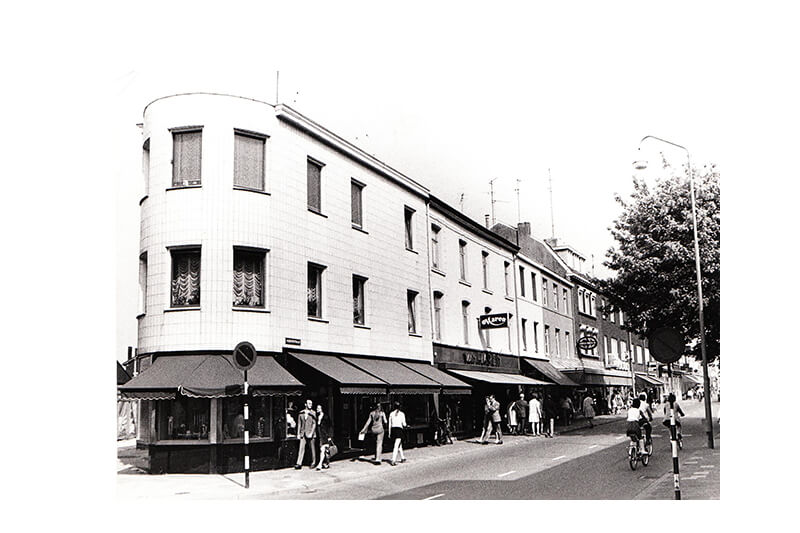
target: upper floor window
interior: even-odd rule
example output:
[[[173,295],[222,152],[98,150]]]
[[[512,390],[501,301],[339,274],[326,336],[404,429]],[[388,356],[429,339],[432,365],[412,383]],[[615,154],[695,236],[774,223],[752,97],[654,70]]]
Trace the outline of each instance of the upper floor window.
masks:
[[[202,130],[198,128],[193,128],[189,129],[176,129],[172,130],[173,140],[173,176],[172,187],[178,187],[195,186],[201,184],[201,156]]]
[[[364,325],[365,323],[365,284],[368,279],[354,274],[352,278],[353,296],[353,324]]]
[[[519,269],[520,289],[520,293],[522,297],[526,297],[525,280],[525,270],[523,266],[520,266]]]
[[[417,334],[417,323],[416,300],[418,293],[415,291],[407,290],[407,297],[408,319],[408,332],[412,334]]]
[[[435,225],[431,225],[431,256],[432,266],[435,268],[440,268],[440,234],[441,228]]]
[[[610,320],[612,323],[616,323],[616,310],[612,310],[610,313]]]
[[[589,307],[589,314],[593,316],[596,316],[596,299],[594,294],[591,294],[590,298]]]
[[[490,329],[484,329],[482,330],[478,330],[483,332],[485,344],[485,349],[491,349],[491,340]],[[485,307],[484,312],[485,316],[491,314],[492,310],[490,307]]]
[[[149,193],[150,163],[150,140],[148,137],[143,144],[142,151],[142,172],[144,180],[144,194],[146,197]]]
[[[538,353],[538,328],[539,324],[538,322],[534,322],[533,329],[534,346],[534,350]]]
[[[469,302],[466,301],[462,301],[462,316],[463,334],[464,344],[468,345],[469,343]]]
[[[544,329],[544,347],[545,353],[549,355],[550,353],[550,326],[545,324]]]
[[[558,287],[554,282],[553,285],[553,307],[557,310],[559,309],[558,294]]]
[[[536,274],[533,272],[531,272],[531,292],[533,301],[537,301],[537,293],[536,278]]]
[[[510,296],[510,263],[504,260],[504,288],[506,296]]]
[[[147,253],[145,252],[140,255],[139,262],[139,315],[142,315],[146,313],[147,287]]]
[[[264,290],[265,282],[265,251],[239,248],[234,248],[233,283],[233,305],[239,307],[253,307],[260,308],[265,306]]]
[[[261,191],[265,189],[264,179],[265,171],[265,136],[236,130],[234,134],[234,186]]]
[[[318,213],[322,213],[321,204],[321,172],[324,165],[318,161],[308,158],[307,161],[307,203],[308,209]]]
[[[406,206],[404,210],[405,243],[406,249],[410,250],[414,250],[413,233],[413,216],[416,211],[411,208]]]
[[[527,319],[523,318],[521,320],[521,329],[522,349],[523,351],[527,351]]]
[[[466,249],[467,243],[463,240],[459,240],[459,261],[460,279],[466,281],[467,277],[467,271],[466,264],[467,266],[466,257]]]
[[[201,255],[199,247],[182,248],[170,249],[172,264],[171,299],[171,307],[200,306],[200,277]]]
[[[565,343],[566,355],[571,356],[573,353],[572,344],[570,340],[570,334],[569,330],[564,332],[565,339]]]
[[[547,280],[543,278],[542,281],[542,304],[545,306],[549,305],[548,304],[548,284]]]
[[[309,262],[307,268],[307,311],[309,317],[322,318],[322,289],[324,266],[319,265]]]
[[[434,340],[441,340],[442,336],[442,303],[443,293],[436,291],[433,294],[434,322]]]
[[[555,328],[555,335],[556,351],[556,355],[561,356],[560,330],[559,328]]]
[[[623,313],[621,309],[619,312],[619,324],[620,326],[624,325],[623,318]]]
[[[481,254],[482,258],[482,262],[483,284],[483,288],[488,290],[489,286],[488,262],[489,253],[483,250]]]
[[[568,292],[566,288],[562,288],[562,297],[563,309],[565,313],[566,314],[570,314],[569,310],[568,299]]]
[[[363,229],[363,190],[365,185],[355,180],[351,180],[351,219],[352,225],[360,229]]]

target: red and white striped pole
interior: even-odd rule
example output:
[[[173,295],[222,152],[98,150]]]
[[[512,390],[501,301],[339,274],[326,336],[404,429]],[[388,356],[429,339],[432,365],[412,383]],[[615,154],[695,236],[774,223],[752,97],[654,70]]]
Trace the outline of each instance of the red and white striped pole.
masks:
[[[672,454],[674,489],[674,500],[680,500],[681,498],[678,453],[677,429],[674,406],[674,401],[676,397],[672,385],[672,377],[671,362],[668,367],[669,369],[669,379],[672,391],[669,397],[670,403],[670,437]]]
[[[243,407],[244,415],[244,462],[245,484],[245,489],[249,488],[250,461],[249,452],[249,431],[248,429],[249,425],[248,421],[249,417],[248,395],[249,391],[248,390],[247,371],[245,369],[244,374],[244,409]]]

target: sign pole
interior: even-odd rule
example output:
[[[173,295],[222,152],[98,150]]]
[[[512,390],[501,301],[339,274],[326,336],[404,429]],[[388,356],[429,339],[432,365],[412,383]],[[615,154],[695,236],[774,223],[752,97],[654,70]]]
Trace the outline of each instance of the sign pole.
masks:
[[[679,465],[678,454],[677,429],[675,415],[674,404],[675,394],[674,396],[674,389],[670,397],[670,437],[672,454],[673,470],[674,492],[674,500],[681,500]],[[672,363],[669,363],[668,368],[668,375],[670,380],[670,384],[672,384]]]
[[[249,490],[249,476],[250,472],[249,449],[249,422],[248,424],[249,416],[248,396],[249,392],[248,387],[247,370],[244,370],[244,450],[244,461],[245,483],[245,488]]]

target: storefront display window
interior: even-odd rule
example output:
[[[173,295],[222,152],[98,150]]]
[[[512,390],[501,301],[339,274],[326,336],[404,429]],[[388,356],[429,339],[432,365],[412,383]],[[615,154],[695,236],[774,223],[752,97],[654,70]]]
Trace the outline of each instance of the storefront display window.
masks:
[[[272,397],[263,396],[247,398],[249,410],[248,423],[249,436],[251,440],[262,439],[273,440],[272,407]],[[230,440],[243,439],[245,427],[243,409],[244,397],[237,397],[225,398],[221,400],[221,412],[223,427],[223,440]]]
[[[210,399],[189,398],[179,395],[175,400],[161,400],[157,402],[156,434],[158,440],[207,440],[209,431]]]
[[[409,426],[427,425],[430,421],[429,402],[429,395],[400,395],[392,397],[392,402],[399,401],[401,404],[401,408],[405,413],[407,422]],[[393,402],[389,410],[394,410]]]

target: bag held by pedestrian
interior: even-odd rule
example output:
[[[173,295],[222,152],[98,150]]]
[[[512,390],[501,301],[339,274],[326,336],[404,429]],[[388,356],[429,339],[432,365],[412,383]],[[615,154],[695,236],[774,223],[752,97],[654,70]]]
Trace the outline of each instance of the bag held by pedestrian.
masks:
[[[335,456],[338,452],[338,448],[336,444],[332,442],[331,441],[328,447],[328,453],[329,457],[331,457]]]

